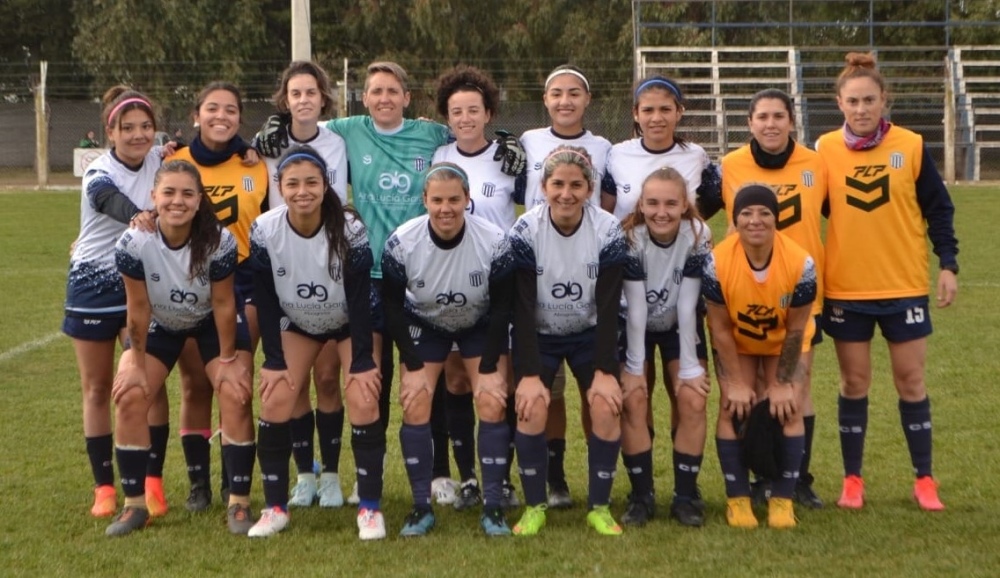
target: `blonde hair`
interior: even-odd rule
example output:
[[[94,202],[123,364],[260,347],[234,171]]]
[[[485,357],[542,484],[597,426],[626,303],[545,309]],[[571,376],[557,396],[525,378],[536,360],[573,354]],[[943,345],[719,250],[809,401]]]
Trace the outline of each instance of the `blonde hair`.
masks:
[[[642,183],[640,196],[632,212],[626,216],[622,223],[623,231],[630,246],[634,246],[634,228],[646,225],[645,217],[642,211],[642,202],[647,190],[647,185],[653,181],[670,182],[678,186],[687,205],[687,209],[682,213],[682,219],[687,220],[695,237],[695,244],[700,241],[701,232],[705,227],[695,227],[695,220],[705,224],[695,204],[689,201],[688,197],[686,180],[677,170],[669,166],[665,166],[655,170],[646,177]]]

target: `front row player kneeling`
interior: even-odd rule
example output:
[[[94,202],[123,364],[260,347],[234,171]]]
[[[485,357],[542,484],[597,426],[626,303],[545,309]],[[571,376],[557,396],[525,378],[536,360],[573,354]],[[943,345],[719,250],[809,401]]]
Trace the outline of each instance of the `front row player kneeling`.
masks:
[[[360,540],[384,539],[386,526],[380,508],[385,435],[379,420],[380,376],[373,353],[370,283],[372,256],[364,224],[352,209],[344,207],[328,181],[327,165],[313,148],[304,146],[289,149],[278,163],[279,188],[286,204],[257,218],[251,232],[251,256],[265,361],[261,370],[259,436],[259,456],[266,506],[258,523],[248,532],[251,537],[268,537],[281,531],[288,525],[288,464],[292,449],[289,424],[299,387],[308,387],[310,370],[327,341],[336,340],[341,360],[345,360],[344,392],[352,430],[352,445],[356,466],[360,501],[357,521]]]
[[[413,509],[406,519],[400,536],[424,536],[435,524],[431,503],[433,449],[430,421],[431,404],[435,385],[454,344],[458,346],[467,373],[475,389],[474,398],[480,421],[478,447],[485,493],[481,526],[488,536],[511,535],[501,506],[510,435],[504,416],[509,387],[499,359],[506,349],[513,284],[513,260],[505,232],[485,219],[465,213],[470,200],[468,175],[457,165],[445,162],[432,165],[427,174],[422,199],[428,215],[416,217],[397,228],[387,241],[382,258],[384,302],[387,326],[397,343],[405,370],[401,374],[400,399],[403,410],[400,443],[413,498]]]
[[[717,446],[727,494],[727,521],[732,527],[755,528],[759,524],[752,511],[748,470],[734,426],[734,420],[747,420],[755,401],[754,382],[762,371],[771,414],[782,426],[780,458],[768,505],[768,525],[773,528],[790,528],[796,525],[792,500],[804,449],[803,395],[804,363],[815,327],[809,310],[816,296],[816,273],[813,261],[806,251],[775,229],[778,212],[777,198],[771,188],[751,183],[737,191],[732,212],[736,232],[717,245],[706,263],[703,279],[703,293],[707,301],[709,326],[717,359],[721,406],[717,426]]]
[[[198,169],[184,161],[172,161],[163,165],[156,174],[152,195],[157,215],[156,231],[148,232],[134,229],[122,234],[116,249],[116,261],[126,287],[129,348],[123,353],[111,393],[116,405],[116,453],[126,505],[105,532],[110,536],[125,535],[148,525],[150,514],[145,504],[143,483],[151,444],[146,413],[189,338],[194,340],[219,400],[224,440],[223,459],[231,478],[229,504],[227,515],[229,532],[245,535],[254,524],[248,507],[255,449],[252,416],[252,359],[249,334],[243,313],[237,310],[233,284],[237,253],[234,237],[220,225],[204,192]]]

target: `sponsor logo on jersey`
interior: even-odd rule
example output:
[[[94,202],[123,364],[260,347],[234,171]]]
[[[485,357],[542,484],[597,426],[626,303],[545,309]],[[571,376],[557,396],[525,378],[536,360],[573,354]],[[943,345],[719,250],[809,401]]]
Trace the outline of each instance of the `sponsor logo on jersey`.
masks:
[[[462,292],[450,292],[436,294],[435,303],[445,306],[455,305],[457,307],[464,307],[467,303],[467,297]]]
[[[558,299],[569,299],[573,301],[577,301],[581,299],[583,295],[582,286],[578,283],[570,281],[564,283],[554,283],[551,290],[552,297]]]
[[[622,192],[626,194],[630,193],[631,187],[631,185],[629,184],[624,184],[622,188]]]
[[[365,154],[362,159],[363,164],[368,165],[372,164],[373,160],[372,156],[369,154]]]
[[[536,266],[536,275],[538,276],[542,276],[544,272],[544,267],[539,265],[540,266]]]
[[[150,280],[154,282],[159,282],[161,278],[159,274],[157,273],[152,273],[150,276]]]
[[[660,290],[650,289],[646,294],[646,298],[647,304],[652,305],[659,303],[666,303],[670,293],[668,288],[664,288]]]
[[[484,280],[484,274],[482,270],[477,270],[469,273],[469,280],[470,284],[474,287],[479,287],[483,284]]]
[[[279,267],[276,271],[276,275],[279,277],[283,277],[286,275],[286,271],[284,267]]]
[[[587,264],[587,277],[592,280],[596,279],[598,275],[600,267],[598,262],[592,262]]]
[[[409,325],[409,332],[411,339],[416,340],[420,338],[422,331],[420,327],[415,325]]]
[[[492,183],[486,182],[488,183],[483,183],[482,190],[482,195],[487,198],[491,198],[495,195],[496,185]]]
[[[536,162],[533,166],[533,170],[537,171],[542,169],[542,162]]]
[[[287,331],[291,325],[290,319],[286,316],[282,316],[279,321],[279,326],[282,331]]]
[[[802,182],[804,186],[809,187],[813,187],[815,182],[815,176],[812,170],[804,170],[802,173]]]
[[[425,286],[425,281],[421,279],[417,279],[416,281],[415,279],[415,286],[418,288],[424,288]]]
[[[900,152],[893,152],[890,156],[890,166],[895,169],[899,169],[903,167],[904,161],[904,155]]]
[[[177,304],[186,303],[191,305],[195,305],[199,302],[198,296],[194,293],[185,291],[182,289],[174,289],[170,291],[170,301]]]
[[[401,173],[396,170],[391,173],[383,173],[379,176],[378,183],[379,187],[385,191],[394,191],[405,194],[409,192],[411,185],[411,180],[409,175]]]
[[[86,325],[99,325],[103,322],[102,321],[101,319],[92,319],[87,318],[83,319],[83,324]]]
[[[326,287],[322,285],[310,282],[296,285],[297,297],[304,299],[315,299],[319,302],[325,302],[328,298],[328,292]]]
[[[758,341],[766,341],[769,331],[778,328],[778,318],[773,307],[755,304],[749,304],[744,311],[737,312],[737,330],[739,334]]]

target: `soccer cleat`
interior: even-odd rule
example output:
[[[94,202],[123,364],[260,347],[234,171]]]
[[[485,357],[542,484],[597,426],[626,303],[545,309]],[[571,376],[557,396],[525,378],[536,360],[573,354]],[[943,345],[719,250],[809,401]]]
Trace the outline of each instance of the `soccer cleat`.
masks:
[[[422,510],[414,508],[407,516],[399,535],[402,537],[415,537],[424,536],[428,534],[435,524],[435,518],[432,510]]]
[[[750,529],[758,527],[758,521],[753,513],[751,499],[752,498],[745,496],[741,497],[728,498],[727,503],[726,516],[727,522],[730,527]]]
[[[554,509],[570,509],[573,505],[573,501],[568,487],[564,487],[560,488],[554,488],[550,489],[548,497],[548,507]]]
[[[547,504],[543,503],[535,506],[527,506],[519,521],[513,528],[513,534],[520,536],[532,536],[538,534],[544,526],[546,522],[546,516]]]
[[[704,523],[704,510],[703,501],[677,497],[675,496],[671,504],[670,516],[678,521],[681,525],[689,527],[701,527]]]
[[[474,507],[481,503],[482,499],[481,491],[475,478],[471,478],[462,483],[456,499],[453,504],[454,508],[459,511]]]
[[[211,491],[208,485],[200,482],[197,482],[191,486],[190,492],[185,505],[186,509],[191,512],[201,512],[206,510],[210,507],[212,499]]]
[[[842,493],[837,503],[839,507],[847,509],[862,509],[864,500],[864,484],[863,479],[859,476],[853,475],[849,475],[844,478]]]
[[[107,536],[123,536],[144,528],[149,524],[150,518],[149,513],[145,508],[134,506],[125,506],[120,513],[116,516],[111,524],[107,527],[105,532]]]
[[[913,495],[920,508],[925,511],[940,511],[945,509],[945,507],[939,498],[937,490],[938,484],[931,476],[924,476],[915,479]]]
[[[273,507],[262,510],[260,519],[251,527],[247,533],[247,537],[270,537],[280,532],[286,528],[289,522],[289,515],[279,507]]]
[[[315,474],[305,474],[298,476],[297,482],[293,488],[288,503],[288,507],[308,507],[312,505],[317,495],[317,484]]]
[[[503,509],[508,510],[520,507],[520,501],[516,493],[516,490],[509,480],[504,480],[501,491],[501,500],[500,504]]]
[[[452,504],[456,501],[460,485],[456,481],[449,478],[440,477],[433,480],[431,486],[432,495],[437,503],[441,505],[447,505]]]
[[[623,529],[613,518],[610,512],[609,506],[606,505],[602,506],[595,506],[587,515],[587,519],[588,525],[594,528],[599,534],[607,536],[617,536],[623,534]]]
[[[771,494],[771,481],[761,478],[751,482],[751,496],[753,505],[761,506],[766,504],[770,498]]]
[[[357,518],[357,523],[359,531],[359,539],[364,541],[371,540],[378,540],[386,538],[386,529],[383,514],[378,510],[360,508]]]
[[[230,533],[236,535],[248,535],[249,531],[255,524],[252,514],[248,506],[241,504],[232,504],[227,509],[227,525]]]
[[[492,508],[483,513],[480,520],[481,527],[486,535],[492,537],[501,537],[510,536],[512,532],[506,520],[503,510],[500,508]]]
[[[797,525],[794,510],[793,499],[787,498],[771,497],[768,501],[768,527],[776,529],[786,529],[793,528]]]
[[[813,490],[811,483],[801,479],[796,484],[794,492],[794,498],[797,503],[812,509],[823,509],[824,503]]]
[[[341,489],[339,477],[338,473],[322,473],[320,477],[318,489],[319,503],[320,507],[329,508],[338,508],[344,506],[344,497]]]
[[[90,511],[92,516],[97,517],[109,517],[114,516],[117,509],[117,500],[115,487],[112,485],[101,485],[94,488],[94,502]]]
[[[641,497],[637,496],[633,493],[628,494],[628,500],[625,511],[622,517],[621,524],[628,526],[639,527],[644,526],[647,522],[655,517],[655,496],[651,494]]]
[[[360,498],[358,492],[358,485],[356,481],[353,486],[352,493],[348,496],[347,500],[346,500],[348,504],[354,505],[358,505],[360,502]]]
[[[144,484],[145,500],[148,512],[151,518],[161,517],[166,515],[169,509],[165,496],[161,477],[146,476]]]

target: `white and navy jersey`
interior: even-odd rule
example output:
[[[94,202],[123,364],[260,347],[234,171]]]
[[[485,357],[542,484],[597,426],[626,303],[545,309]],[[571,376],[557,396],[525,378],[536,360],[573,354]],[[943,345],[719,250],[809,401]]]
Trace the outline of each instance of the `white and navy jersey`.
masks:
[[[321,125],[317,134],[311,139],[301,142],[294,139],[289,131],[288,138],[290,147],[297,145],[308,145],[316,150],[327,165],[328,172],[327,179],[344,206],[348,201],[347,188],[348,182],[347,146],[344,139],[340,136]],[[285,205],[278,186],[278,175],[277,171],[279,158],[265,158],[269,178],[268,193],[268,205],[272,209]]]
[[[535,315],[536,330],[538,334],[565,336],[579,333],[597,326],[597,276],[606,268],[626,265],[629,259],[627,247],[620,222],[608,213],[588,204],[584,206],[583,218],[576,231],[569,235],[563,235],[552,223],[547,205],[540,205],[521,216],[511,230],[510,241],[517,269],[535,272],[537,293]]]
[[[538,205],[543,205],[547,202],[542,188],[543,162],[556,147],[563,145],[571,145],[585,148],[591,157],[593,165],[592,183],[594,191],[589,201],[596,207],[600,207],[601,191],[611,192],[614,188],[612,183],[608,180],[607,167],[609,153],[612,147],[610,141],[602,137],[594,135],[589,131],[573,137],[564,137],[556,134],[551,127],[530,130],[523,133],[520,140],[527,156],[525,207],[529,210]]]
[[[345,233],[350,246],[346,263],[336,263],[330,272],[328,240],[323,226],[311,237],[302,237],[287,222],[287,205],[265,213],[256,219],[251,231],[251,256],[254,269],[270,273],[282,315],[295,326],[312,335],[324,335],[336,332],[349,324],[349,307],[347,291],[345,287],[345,275],[356,274],[368,275],[372,257],[365,226],[349,212],[345,213]]]
[[[124,195],[140,210],[153,209],[151,194],[156,172],[161,165],[162,147],[153,147],[137,169],[129,168],[116,158],[111,150],[90,163],[82,181],[80,232],[74,243],[68,278],[65,308],[69,312],[85,315],[101,315],[124,313],[126,309],[124,287],[115,262],[115,244],[127,228],[126,224],[96,210],[93,199],[107,189],[113,189]]]
[[[637,261],[644,275],[646,292],[647,314],[647,332],[665,332],[677,328],[677,308],[681,282],[684,277],[701,278],[705,261],[712,251],[711,230],[700,220],[684,220],[681,224],[676,238],[670,245],[663,245],[651,238],[645,225],[636,226],[632,231],[631,257]],[[623,299],[622,308],[627,306]]]
[[[127,230],[119,239],[115,254],[118,269],[122,275],[145,282],[153,320],[159,325],[172,332],[181,332],[194,328],[212,314],[211,283],[223,280],[234,273],[237,260],[237,245],[235,239],[229,231],[222,228],[219,245],[209,257],[205,273],[190,279],[191,252],[189,242],[178,248],[168,246],[159,231],[147,232],[136,230]]]
[[[404,223],[387,240],[383,256],[383,274],[386,282],[405,287],[404,309],[410,316],[432,328],[447,333],[455,333],[486,323],[490,307],[490,283],[512,273],[514,263],[507,237],[503,230],[483,218],[473,215],[468,215],[460,238],[447,242],[436,239],[430,227],[429,216],[423,215]]]
[[[462,168],[468,176],[470,191],[470,202],[466,213],[484,218],[505,231],[511,227],[516,219],[515,206],[515,177],[506,175],[500,170],[501,162],[493,160],[497,147],[497,143],[491,143],[481,151],[473,154],[467,154],[458,149],[456,142],[437,148],[431,163],[450,162]]]
[[[702,146],[688,142],[683,145],[676,143],[665,151],[658,152],[647,149],[639,137],[616,144],[612,147],[608,162],[608,171],[614,180],[616,188],[615,216],[622,220],[632,212],[640,196],[643,182],[655,170],[669,166],[678,171],[686,181],[689,203],[695,203],[698,191],[702,184],[703,171],[711,167],[711,161]]]

